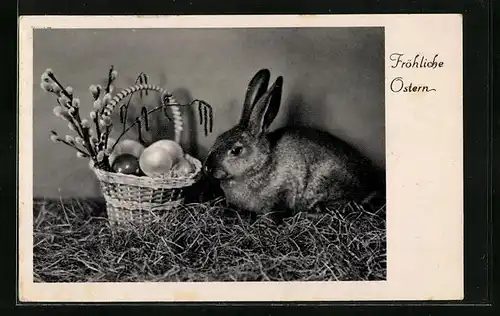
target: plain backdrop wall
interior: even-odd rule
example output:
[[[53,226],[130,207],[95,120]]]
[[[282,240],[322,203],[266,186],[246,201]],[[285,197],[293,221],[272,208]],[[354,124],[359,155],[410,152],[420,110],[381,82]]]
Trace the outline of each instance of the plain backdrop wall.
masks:
[[[56,103],[55,96],[40,89],[40,76],[46,68],[52,68],[62,82],[73,87],[75,96],[81,99],[82,115],[87,118],[93,104],[88,88],[90,84],[104,84],[110,64],[118,71],[117,91],[133,83],[140,72],[147,73],[151,83],[160,85],[173,93],[182,103],[194,98],[202,99],[213,105],[215,118],[214,132],[206,137],[198,121],[196,109],[183,111],[188,122],[183,139],[183,145],[187,151],[201,159],[219,134],[233,126],[239,117],[246,86],[255,72],[263,67],[271,69],[272,81],[279,75],[285,76],[281,111],[271,128],[298,123],[322,128],[351,143],[380,165],[385,166],[384,51],[384,28],[346,28],[288,29],[158,29],[34,30],[34,81],[33,86],[34,196],[53,197],[82,196],[100,196],[99,186],[94,175],[88,168],[88,161],[76,158],[74,149],[49,141],[49,130],[54,130],[63,135],[70,133],[66,123],[51,113]],[[154,127],[163,132],[155,138],[169,137],[168,127],[160,119]],[[147,105],[154,105],[155,96],[148,96]]]

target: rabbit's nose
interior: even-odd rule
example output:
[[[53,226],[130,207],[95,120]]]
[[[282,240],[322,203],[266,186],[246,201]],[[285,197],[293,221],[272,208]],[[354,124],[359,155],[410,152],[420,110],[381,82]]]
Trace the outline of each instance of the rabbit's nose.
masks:
[[[210,175],[213,170],[213,164],[211,162],[211,157],[209,156],[206,160],[204,164],[203,165],[203,171],[206,175]]]
[[[208,175],[211,174],[212,168],[210,167],[206,164],[203,166],[203,171],[206,172],[204,173]]]
[[[209,154],[205,160],[204,164],[203,165],[203,172],[207,175],[211,175],[214,169],[214,159],[213,155]]]

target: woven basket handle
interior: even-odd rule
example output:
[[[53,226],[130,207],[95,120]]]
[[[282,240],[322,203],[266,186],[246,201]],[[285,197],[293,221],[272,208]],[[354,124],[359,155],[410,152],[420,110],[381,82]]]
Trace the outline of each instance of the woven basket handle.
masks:
[[[183,121],[179,106],[173,105],[171,105],[168,107],[171,109],[173,118],[174,130],[174,137],[175,142],[180,143],[181,138],[183,129]],[[173,104],[177,104],[178,103],[176,99],[172,96],[170,98]]]
[[[152,91],[156,91],[161,93],[161,99],[163,103],[165,99],[168,100],[168,106],[171,110],[173,115],[174,133],[174,140],[179,144],[181,139],[183,128],[183,121],[179,105],[180,105],[173,95],[164,89],[156,85],[146,84],[136,84],[120,91],[110,102],[110,111],[112,111],[115,106],[126,97],[138,91],[143,91],[147,90]]]

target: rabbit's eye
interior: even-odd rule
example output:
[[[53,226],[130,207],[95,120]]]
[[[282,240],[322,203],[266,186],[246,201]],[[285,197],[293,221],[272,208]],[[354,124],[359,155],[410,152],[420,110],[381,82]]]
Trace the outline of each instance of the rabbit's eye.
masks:
[[[230,152],[233,156],[237,156],[240,155],[243,150],[243,147],[239,146],[237,146],[233,147],[230,151]]]

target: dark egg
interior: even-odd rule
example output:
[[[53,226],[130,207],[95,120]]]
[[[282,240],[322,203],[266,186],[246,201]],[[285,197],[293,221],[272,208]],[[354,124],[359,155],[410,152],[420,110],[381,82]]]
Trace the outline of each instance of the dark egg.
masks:
[[[112,169],[117,173],[128,174],[138,175],[141,173],[138,158],[131,154],[123,154],[116,157],[113,163]]]

